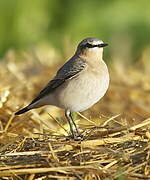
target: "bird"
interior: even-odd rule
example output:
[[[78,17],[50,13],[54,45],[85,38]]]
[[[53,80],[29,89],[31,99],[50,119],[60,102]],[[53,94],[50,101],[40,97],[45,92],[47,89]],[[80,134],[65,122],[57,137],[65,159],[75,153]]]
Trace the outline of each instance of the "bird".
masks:
[[[56,74],[31,102],[30,104],[15,113],[15,115],[19,115],[24,113],[32,109],[38,108],[47,105],[52,105],[61,108],[65,110],[65,116],[67,120],[70,127],[71,138],[76,139],[80,136],[80,134],[75,122],[74,122],[72,114],[74,112],[81,112],[86,110],[95,104],[103,97],[107,90],[109,86],[109,72],[107,66],[103,60],[103,48],[108,45],[108,44],[96,38],[90,37],[82,40],[78,45],[74,55],[58,70]]]

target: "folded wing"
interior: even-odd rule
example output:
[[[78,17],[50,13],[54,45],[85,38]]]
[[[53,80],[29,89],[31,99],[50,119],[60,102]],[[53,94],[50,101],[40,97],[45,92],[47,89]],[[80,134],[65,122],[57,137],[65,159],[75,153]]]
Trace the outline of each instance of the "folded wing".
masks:
[[[54,91],[55,89],[61,85],[67,80],[72,78],[78,75],[86,66],[86,62],[82,59],[78,57],[78,59],[77,59],[73,57],[70,61],[66,62],[58,71],[56,75],[47,85],[38,95],[30,104],[30,105],[34,103],[42,98],[46,96],[50,93]]]

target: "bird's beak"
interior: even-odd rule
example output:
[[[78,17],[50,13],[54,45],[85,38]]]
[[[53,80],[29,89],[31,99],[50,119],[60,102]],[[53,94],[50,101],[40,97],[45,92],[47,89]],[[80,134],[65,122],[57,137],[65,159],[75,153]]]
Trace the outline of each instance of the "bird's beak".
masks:
[[[100,47],[104,47],[109,45],[107,43],[103,43],[98,46]]]

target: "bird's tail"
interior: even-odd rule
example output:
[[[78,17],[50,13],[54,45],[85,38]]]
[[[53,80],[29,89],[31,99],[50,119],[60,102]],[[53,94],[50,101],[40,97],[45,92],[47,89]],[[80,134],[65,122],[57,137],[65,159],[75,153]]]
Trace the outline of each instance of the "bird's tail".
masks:
[[[30,110],[30,109],[27,105],[26,107],[16,112],[15,115],[19,115],[24,113]]]

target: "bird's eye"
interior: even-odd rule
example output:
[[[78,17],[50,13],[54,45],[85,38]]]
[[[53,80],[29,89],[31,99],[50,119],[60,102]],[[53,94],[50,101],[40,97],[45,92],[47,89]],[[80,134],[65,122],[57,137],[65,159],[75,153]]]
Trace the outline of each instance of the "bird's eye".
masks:
[[[95,47],[91,44],[87,43],[85,46],[86,47],[91,48]]]
[[[87,44],[84,44],[80,47],[84,49],[85,48],[90,48],[99,47],[99,45],[93,45],[89,43],[85,43]]]

